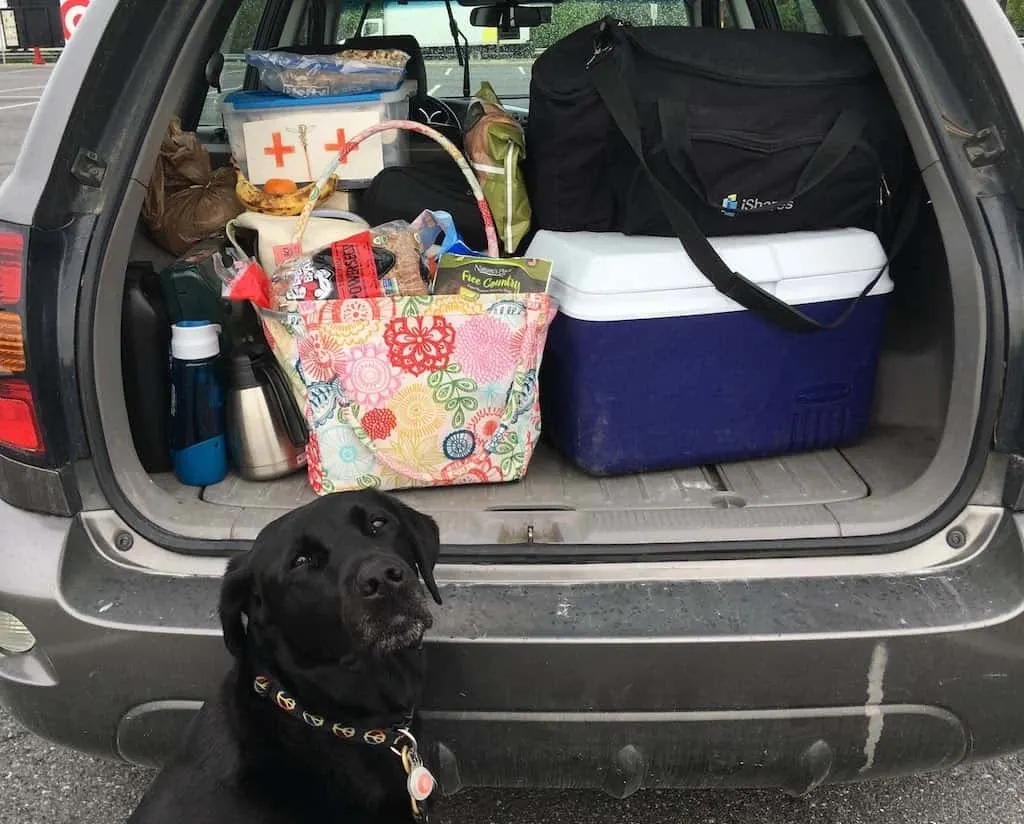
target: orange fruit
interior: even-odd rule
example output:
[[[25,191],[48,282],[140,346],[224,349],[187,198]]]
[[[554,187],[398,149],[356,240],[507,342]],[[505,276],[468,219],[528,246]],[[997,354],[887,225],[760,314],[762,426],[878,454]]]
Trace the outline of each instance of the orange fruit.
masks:
[[[273,195],[283,195],[292,194],[298,191],[298,187],[295,181],[284,178],[272,178],[267,180],[263,186],[263,190],[266,194]]]

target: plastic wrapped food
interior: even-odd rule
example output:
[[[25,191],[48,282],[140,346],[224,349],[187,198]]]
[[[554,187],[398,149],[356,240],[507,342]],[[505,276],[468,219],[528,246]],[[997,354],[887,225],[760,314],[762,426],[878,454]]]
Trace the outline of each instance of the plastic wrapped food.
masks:
[[[427,295],[427,286],[421,268],[421,249],[416,235],[407,224],[393,223],[352,235],[313,252],[282,262],[272,276],[273,290],[278,306],[295,301],[326,300],[421,295]]]
[[[387,251],[395,260],[386,272],[378,269],[382,282],[387,286],[387,294],[407,296],[427,294],[428,271],[424,271],[423,250],[418,234],[406,223],[399,220],[373,228],[371,235],[375,250]]]
[[[386,293],[379,272],[394,267],[394,256],[385,250],[376,250],[369,232],[363,232],[338,241],[309,255],[304,255],[281,264],[273,276],[274,291],[279,305],[293,301],[325,300],[384,297]]]
[[[301,55],[284,52],[250,50],[246,52],[247,63],[259,70],[262,84],[269,90],[296,98],[323,97],[395,90],[401,85],[409,58],[407,53],[394,49],[345,50],[336,54],[320,55]]]

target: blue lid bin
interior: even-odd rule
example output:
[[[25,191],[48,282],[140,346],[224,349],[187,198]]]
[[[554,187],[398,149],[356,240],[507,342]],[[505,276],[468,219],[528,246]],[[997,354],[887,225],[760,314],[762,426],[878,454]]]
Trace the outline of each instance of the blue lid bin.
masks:
[[[406,81],[397,90],[330,97],[296,98],[267,91],[238,91],[227,94],[222,102],[222,111],[232,153],[241,170],[254,185],[262,185],[270,178],[286,178],[301,184],[315,180],[344,143],[363,130],[386,120],[409,119],[409,101],[416,89],[416,81]],[[376,135],[361,143],[338,168],[338,186],[343,189],[365,189],[384,167],[407,165],[409,161],[408,133],[396,130]]]

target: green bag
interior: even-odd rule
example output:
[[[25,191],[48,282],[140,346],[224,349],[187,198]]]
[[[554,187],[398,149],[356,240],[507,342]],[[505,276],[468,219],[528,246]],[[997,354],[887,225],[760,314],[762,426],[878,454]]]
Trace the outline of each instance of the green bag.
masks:
[[[529,230],[532,216],[522,164],[525,154],[525,134],[519,122],[503,108],[490,83],[484,81],[469,108],[464,139],[464,151],[478,179],[494,218],[498,235],[506,254],[515,254]]]

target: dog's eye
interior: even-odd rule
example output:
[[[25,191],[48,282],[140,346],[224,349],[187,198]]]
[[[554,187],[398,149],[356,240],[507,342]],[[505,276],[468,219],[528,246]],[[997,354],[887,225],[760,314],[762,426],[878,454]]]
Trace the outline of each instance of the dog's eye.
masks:
[[[380,516],[375,516],[370,519],[369,525],[370,523],[371,532],[374,533],[384,528],[387,524],[387,520]]]
[[[325,564],[325,557],[324,553],[316,552],[300,552],[291,560],[291,568],[296,569],[302,567],[307,567],[311,569],[319,569]]]
[[[330,553],[326,546],[313,536],[303,536],[292,549],[293,554],[290,563],[290,569],[307,568],[317,570],[322,569],[328,564]]]

